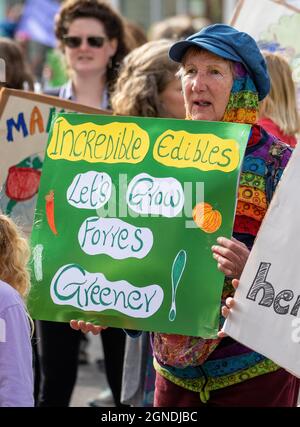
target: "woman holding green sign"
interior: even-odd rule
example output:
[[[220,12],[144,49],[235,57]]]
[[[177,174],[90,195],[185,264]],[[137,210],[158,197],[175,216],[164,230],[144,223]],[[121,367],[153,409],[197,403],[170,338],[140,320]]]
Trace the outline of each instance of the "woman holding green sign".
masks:
[[[216,24],[207,27],[171,47],[169,54],[172,60],[181,64],[179,73],[181,77],[187,117],[191,120],[219,121],[252,124],[252,129],[245,155],[239,187],[236,213],[232,240],[220,236],[212,249],[212,254],[217,262],[217,268],[226,275],[221,302],[234,293],[231,281],[240,277],[252,246],[277,184],[291,154],[291,150],[257,124],[259,102],[269,93],[270,83],[265,62],[253,38],[245,33],[223,24]],[[299,387],[299,381],[272,361],[228,337],[211,339],[178,335],[153,333],[154,364],[156,371],[156,385],[154,403],[156,407],[239,406],[296,406]],[[83,322],[71,322],[74,328],[95,332],[100,329]],[[201,223],[196,210],[194,219],[197,224]],[[220,311],[220,328],[224,322]]]

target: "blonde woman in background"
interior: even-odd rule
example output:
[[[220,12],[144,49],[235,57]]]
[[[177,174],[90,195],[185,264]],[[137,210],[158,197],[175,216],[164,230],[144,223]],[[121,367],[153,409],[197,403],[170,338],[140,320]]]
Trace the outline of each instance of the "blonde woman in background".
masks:
[[[292,77],[292,71],[287,61],[282,55],[265,51],[263,54],[265,58],[271,82],[271,88],[267,97],[261,102],[259,110],[259,119],[258,123],[270,133],[277,137],[282,141],[294,148],[297,142],[296,135],[299,131],[299,118],[297,110],[296,97],[296,89]]]
[[[153,41],[149,42],[134,50],[124,59],[124,63],[117,81],[115,90],[112,96],[112,108],[115,114],[123,115],[149,117],[167,117],[181,119],[185,118],[185,111],[180,80],[175,75],[179,67],[168,58],[168,50],[173,42],[165,39],[163,40]]]
[[[32,357],[30,320],[28,316],[24,301],[28,293],[30,285],[30,277],[27,269],[27,265],[29,258],[29,247],[25,238],[22,237],[21,233],[13,221],[7,216],[0,214],[0,407],[30,407],[34,406],[33,390],[33,376]]]

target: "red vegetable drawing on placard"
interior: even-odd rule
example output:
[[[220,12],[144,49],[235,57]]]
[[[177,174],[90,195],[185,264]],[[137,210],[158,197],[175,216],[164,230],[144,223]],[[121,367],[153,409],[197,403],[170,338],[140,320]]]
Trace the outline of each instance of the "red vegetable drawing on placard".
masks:
[[[52,232],[56,235],[58,235],[58,233],[55,224],[55,214],[54,195],[54,191],[52,190],[45,196],[46,204],[46,215],[48,223],[49,226]]]
[[[26,167],[13,166],[9,168],[8,175],[6,183],[6,195],[11,199],[17,201],[24,201],[29,199],[33,197],[38,191],[40,179],[41,171],[32,168]]]
[[[39,187],[42,165],[42,154],[34,154],[19,162],[18,164],[10,166],[7,172],[7,176],[0,193],[0,209],[6,214],[19,221],[21,219],[22,226],[26,227],[27,226],[31,227],[34,213],[37,192]]]

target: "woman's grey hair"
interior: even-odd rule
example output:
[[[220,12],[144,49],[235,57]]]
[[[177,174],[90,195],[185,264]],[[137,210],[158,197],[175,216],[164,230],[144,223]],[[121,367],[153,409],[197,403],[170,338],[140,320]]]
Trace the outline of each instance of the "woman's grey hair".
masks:
[[[182,79],[184,70],[184,66],[186,58],[188,54],[192,54],[197,55],[202,53],[203,52],[208,52],[208,51],[199,47],[194,47],[192,46],[187,50],[182,59],[181,64],[176,74],[178,78]],[[233,79],[235,78],[236,74],[235,70],[235,66],[236,62],[220,57],[219,57],[229,64]],[[214,56],[215,54],[210,53]]]

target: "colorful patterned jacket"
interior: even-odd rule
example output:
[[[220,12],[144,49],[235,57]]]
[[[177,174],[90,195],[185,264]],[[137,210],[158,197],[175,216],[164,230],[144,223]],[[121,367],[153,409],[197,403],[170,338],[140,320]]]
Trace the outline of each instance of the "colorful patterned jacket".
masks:
[[[200,392],[200,397],[204,402],[208,399],[209,391],[225,387],[279,369],[272,361],[227,337],[222,339],[204,339],[195,337],[154,333],[152,337],[155,360],[155,368],[162,376],[179,385],[190,390]],[[279,180],[292,152],[288,146],[269,134],[258,125],[253,125],[251,134],[245,154],[239,186],[237,207],[234,226],[233,236],[244,243],[251,249],[274,192]],[[225,279],[222,297],[222,306],[227,297],[233,294],[233,288],[229,279]],[[225,321],[220,314],[220,325]]]

